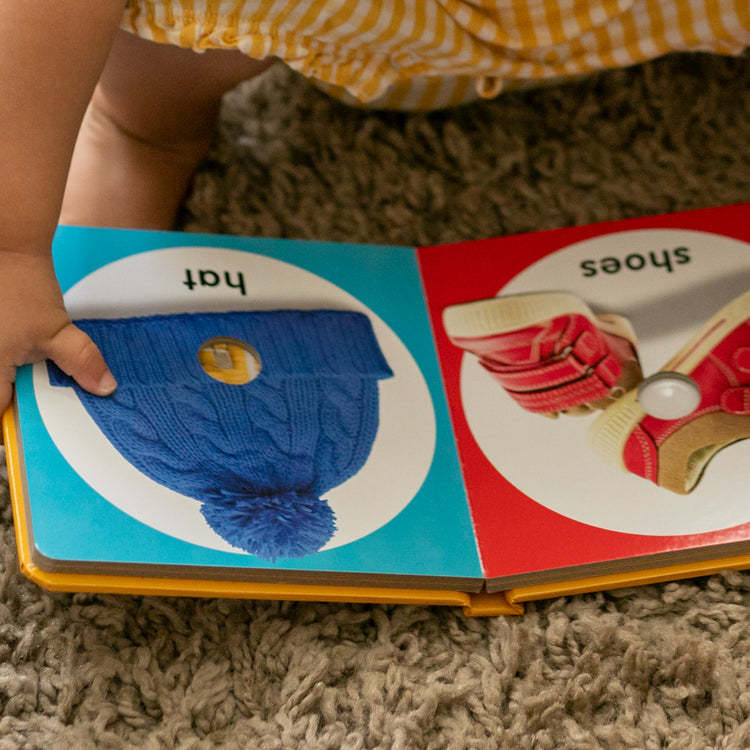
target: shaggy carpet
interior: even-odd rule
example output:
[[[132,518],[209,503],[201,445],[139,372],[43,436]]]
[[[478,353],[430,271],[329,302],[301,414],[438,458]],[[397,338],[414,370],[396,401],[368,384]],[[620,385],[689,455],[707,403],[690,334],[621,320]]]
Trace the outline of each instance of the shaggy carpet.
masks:
[[[621,748],[688,750],[750,747],[750,574],[740,573],[535,603],[522,616],[467,620],[459,610],[439,608],[50,594],[18,574],[6,478],[3,473],[0,588],[0,749],[272,749]],[[750,60],[681,55],[633,69],[602,74],[574,83],[517,93],[452,111],[427,114],[370,113],[345,108],[281,67],[227,97],[220,135],[185,204],[180,226],[191,231],[416,245],[476,238],[750,200]]]

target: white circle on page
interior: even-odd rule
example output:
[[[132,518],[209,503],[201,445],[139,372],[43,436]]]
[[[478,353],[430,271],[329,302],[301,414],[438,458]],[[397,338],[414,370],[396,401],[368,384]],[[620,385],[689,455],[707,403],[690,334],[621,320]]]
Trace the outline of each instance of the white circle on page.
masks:
[[[701,393],[700,386],[690,377],[680,373],[664,371],[648,377],[639,384],[637,391],[637,399],[640,406],[646,413],[654,417],[665,420],[671,420],[680,419],[690,414],[699,406],[701,399]]]
[[[709,464],[698,486],[688,495],[677,495],[644,479],[607,464],[588,447],[587,433],[594,416],[547,418],[523,410],[479,364],[477,358],[465,352],[462,360],[460,382],[462,404],[473,436],[489,462],[519,490],[548,509],[585,524],[621,533],[674,536],[707,533],[750,522],[747,488],[750,484],[750,441],[739,441],[719,452]],[[638,349],[645,377],[658,371],[717,310],[750,288],[750,245],[724,236],[691,230],[657,229],[617,232],[572,244],[532,264],[497,292],[501,295],[564,290],[578,295],[597,313],[617,313],[629,319],[638,337]],[[608,271],[601,271],[603,258],[621,260],[620,269],[614,274],[615,263],[607,263]],[[686,263],[673,253],[676,248],[687,248]],[[595,275],[583,275],[588,262]],[[632,269],[622,262],[630,256]]]
[[[338,309],[366,313],[384,356],[395,376],[379,382],[380,423],[367,463],[358,473],[324,495],[336,515],[337,530],[323,549],[337,548],[374,532],[397,515],[419,491],[431,467],[436,439],[436,424],[430,392],[419,367],[402,341],[383,320],[352,295],[325,279],[289,263],[253,253],[222,248],[184,247],[158,249],[112,262],[81,279],[64,296],[72,318],[110,318],[184,312],[216,312],[253,309]],[[44,424],[56,446],[75,471],[103,498],[130,516],[162,533],[205,548],[240,553],[210,528],[200,512],[200,502],[153,481],[128,462],[105,437],[72,389],[50,386],[45,363],[37,363],[33,371],[34,390]],[[226,285],[192,290],[180,283],[186,268],[212,268],[231,269],[233,281],[242,272],[246,287],[244,296]]]

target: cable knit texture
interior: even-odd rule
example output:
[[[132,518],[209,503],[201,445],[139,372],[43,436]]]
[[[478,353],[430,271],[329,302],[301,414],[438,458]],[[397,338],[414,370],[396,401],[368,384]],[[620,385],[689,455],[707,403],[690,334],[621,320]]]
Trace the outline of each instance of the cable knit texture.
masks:
[[[84,320],[76,322],[99,346],[119,384],[113,395],[103,398],[90,395],[51,363],[49,376],[53,385],[74,387],[85,408],[119,452],[138,469],[157,482],[203,503],[202,512],[210,526],[231,544],[266,560],[301,557],[319,550],[335,531],[333,512],[321,496],[358,472],[368,458],[378,426],[378,380],[392,375],[376,341],[369,319],[359,312],[278,310],[272,311],[186,314],[107,320]],[[197,355],[203,343],[224,335],[249,344],[259,353],[261,368],[257,378],[241,385],[223,383],[205,374]]]

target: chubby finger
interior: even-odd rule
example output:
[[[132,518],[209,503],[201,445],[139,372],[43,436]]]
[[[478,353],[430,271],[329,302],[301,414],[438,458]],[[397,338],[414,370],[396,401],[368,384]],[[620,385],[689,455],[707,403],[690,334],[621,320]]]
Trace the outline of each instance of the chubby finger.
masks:
[[[55,362],[60,369],[70,376],[85,390],[95,395],[106,396],[113,392],[117,386],[116,381],[99,350],[91,338],[72,323],[69,323],[57,333],[50,343],[47,352],[48,358]]]
[[[15,368],[7,367],[0,369],[0,414],[1,416],[10,405],[12,399],[14,378],[15,374]],[[0,429],[0,445],[3,445],[3,431]]]

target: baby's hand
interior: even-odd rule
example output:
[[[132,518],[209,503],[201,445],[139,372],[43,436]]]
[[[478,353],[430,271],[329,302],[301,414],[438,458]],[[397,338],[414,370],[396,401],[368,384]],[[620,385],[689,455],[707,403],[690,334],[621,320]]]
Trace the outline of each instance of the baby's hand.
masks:
[[[97,395],[109,395],[116,387],[116,382],[97,347],[90,338],[73,324],[64,307],[63,299],[54,271],[50,256],[0,251],[0,414],[4,411],[11,401],[16,368],[21,365],[50,358],[86,390]]]

